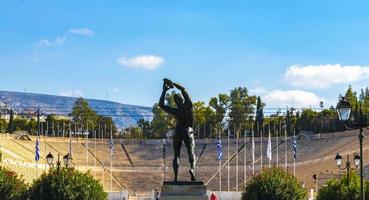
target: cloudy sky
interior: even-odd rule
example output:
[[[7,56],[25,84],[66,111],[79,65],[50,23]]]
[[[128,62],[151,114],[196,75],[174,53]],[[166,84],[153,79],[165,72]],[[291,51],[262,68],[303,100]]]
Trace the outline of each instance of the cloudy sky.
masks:
[[[162,78],[167,77],[186,85],[193,99],[206,101],[220,92],[226,92],[237,86],[247,87],[251,93],[262,96],[268,107],[318,107],[321,100],[327,106],[336,102],[339,93],[343,93],[350,83],[356,89],[368,86],[369,76],[369,23],[368,3],[364,1],[266,1],[262,0],[248,1],[229,1],[197,0],[179,1],[167,0],[155,1],[151,0],[133,1],[81,1],[5,0],[0,2],[0,90],[20,91],[113,100],[124,103],[143,105],[151,105],[158,100],[161,90]]]

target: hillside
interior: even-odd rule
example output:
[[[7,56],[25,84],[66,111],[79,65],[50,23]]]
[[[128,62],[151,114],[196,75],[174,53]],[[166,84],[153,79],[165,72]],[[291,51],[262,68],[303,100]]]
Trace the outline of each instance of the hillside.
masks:
[[[72,97],[66,97],[62,96],[41,94],[18,92],[0,91],[0,102],[4,103],[12,108],[18,112],[21,112],[25,110],[37,110],[39,107],[42,114],[53,114],[66,115],[70,113],[75,101],[78,98]],[[91,107],[100,115],[104,115],[111,116],[116,124],[119,128],[123,128],[127,127],[136,123],[139,119],[144,118],[147,120],[152,117],[151,107],[140,106],[123,104],[111,101],[91,99],[87,99]]]

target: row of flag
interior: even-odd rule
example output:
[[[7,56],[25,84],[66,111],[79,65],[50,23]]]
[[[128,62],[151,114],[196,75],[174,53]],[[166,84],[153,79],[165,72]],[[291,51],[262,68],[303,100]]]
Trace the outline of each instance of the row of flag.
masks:
[[[219,135],[217,142],[217,158],[218,160],[222,160],[223,155],[222,150],[222,143],[221,138]],[[271,162],[272,158],[272,147],[271,136],[269,132],[268,140],[267,151],[266,153],[267,157]],[[292,145],[292,150],[294,162],[297,158],[297,143],[295,135],[293,138]],[[254,163],[255,161],[255,145],[254,134],[252,134],[252,149],[251,147],[252,153],[252,159]]]

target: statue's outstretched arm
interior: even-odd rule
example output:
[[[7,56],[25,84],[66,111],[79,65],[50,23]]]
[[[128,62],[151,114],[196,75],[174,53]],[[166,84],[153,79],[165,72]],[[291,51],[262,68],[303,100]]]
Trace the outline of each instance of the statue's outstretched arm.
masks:
[[[166,93],[169,89],[169,88],[164,82],[163,86],[163,90],[161,96],[159,100],[159,107],[165,111],[166,112],[170,114],[175,115],[177,110],[174,108],[168,107],[170,106],[165,105],[165,97]]]
[[[183,98],[184,96],[185,104],[192,105],[192,102],[187,92],[184,87],[180,85],[177,83],[172,82],[175,87],[181,91]]]

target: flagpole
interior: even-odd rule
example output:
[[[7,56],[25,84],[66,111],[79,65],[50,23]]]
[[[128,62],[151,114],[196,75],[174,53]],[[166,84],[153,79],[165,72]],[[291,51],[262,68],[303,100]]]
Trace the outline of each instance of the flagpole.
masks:
[[[287,155],[287,140],[288,142],[287,134],[286,125],[284,126],[285,138],[285,143],[284,141],[285,145],[284,143],[285,149],[285,171],[287,172],[288,171],[287,168],[288,168],[287,159],[288,158]]]
[[[44,149],[45,147],[44,151],[45,149],[45,154],[43,155],[47,155],[47,149],[46,142],[46,138],[45,136],[44,138]],[[46,137],[46,133],[48,136],[48,122],[46,119],[46,131],[45,135]],[[45,164],[45,171],[47,171],[47,164]]]
[[[222,189],[221,186],[222,175],[221,174],[221,167],[222,159],[218,159],[219,161],[219,191],[221,192]],[[218,130],[219,134],[219,138],[221,141],[221,135],[219,131],[219,127]]]
[[[296,174],[296,165],[295,167],[296,163],[296,144],[295,133],[295,129],[294,131],[294,137],[293,135],[294,141],[293,139],[294,143],[293,145],[295,146],[293,146],[294,150],[293,155],[294,153],[293,157],[294,156],[293,158],[294,162],[293,166],[294,164],[293,168],[294,166],[294,177]]]
[[[263,132],[264,128],[262,127],[261,126],[260,135],[260,142],[261,140],[260,145],[260,172],[264,171],[263,170]]]
[[[92,124],[92,130],[93,136],[91,137],[95,137],[91,139],[95,139],[94,148],[95,146],[95,151],[94,155],[96,156],[96,132],[95,127],[93,121]],[[96,158],[92,160],[94,160],[94,170],[96,170]]]
[[[252,131],[251,129],[252,133],[252,174],[255,175],[255,144],[254,131],[253,122],[252,125]]]
[[[230,128],[228,125],[228,133],[227,144],[228,142],[227,149],[227,163],[228,161],[227,166],[227,191],[231,190],[230,189],[230,161],[229,163],[230,155]]]
[[[244,184],[246,187],[247,175],[247,152],[246,149],[247,151],[247,146],[246,144],[247,140],[246,136],[247,138],[247,123],[244,131]]]
[[[279,139],[280,127],[280,123],[278,124],[279,126],[278,130],[276,130],[276,127],[274,122],[274,130],[276,134],[277,140],[277,158],[276,165],[278,168],[279,164]]]
[[[113,134],[112,136],[113,132],[112,127],[113,127],[111,122],[110,132],[111,140],[111,150],[110,163],[111,179],[110,187],[110,191],[114,191],[112,190],[113,186],[113,178],[112,178],[113,176],[112,165],[113,149],[114,148],[113,145],[114,145],[113,140]]]
[[[268,164],[269,169],[271,166],[272,155],[271,148],[272,150],[271,145],[272,147],[271,141],[271,137],[270,126],[270,122],[268,125],[268,149],[267,151],[269,163]]]
[[[219,132],[218,126],[217,124],[218,139],[217,146],[217,150],[218,156],[217,156],[219,164],[219,190],[221,193],[222,189],[222,185],[221,181],[222,177],[221,171],[222,161],[222,153],[221,136],[221,132]]]
[[[39,156],[39,145],[40,129],[40,110],[38,107],[37,114],[37,129],[36,144],[36,158],[35,156],[36,160],[36,175],[38,178],[39,172],[38,166]]]
[[[89,130],[88,121],[86,124],[87,133],[86,131],[86,148],[87,146],[86,151],[86,156],[87,166],[89,166],[89,152],[88,154],[89,147],[89,143],[88,138]]]
[[[238,192],[238,173],[239,175],[238,166],[239,156],[238,152],[239,144],[238,145],[239,141],[239,134],[236,129],[236,125],[234,123],[234,133],[236,137],[236,192]]]
[[[69,123],[69,153],[72,157],[72,137],[71,126],[72,126],[70,122]]]

